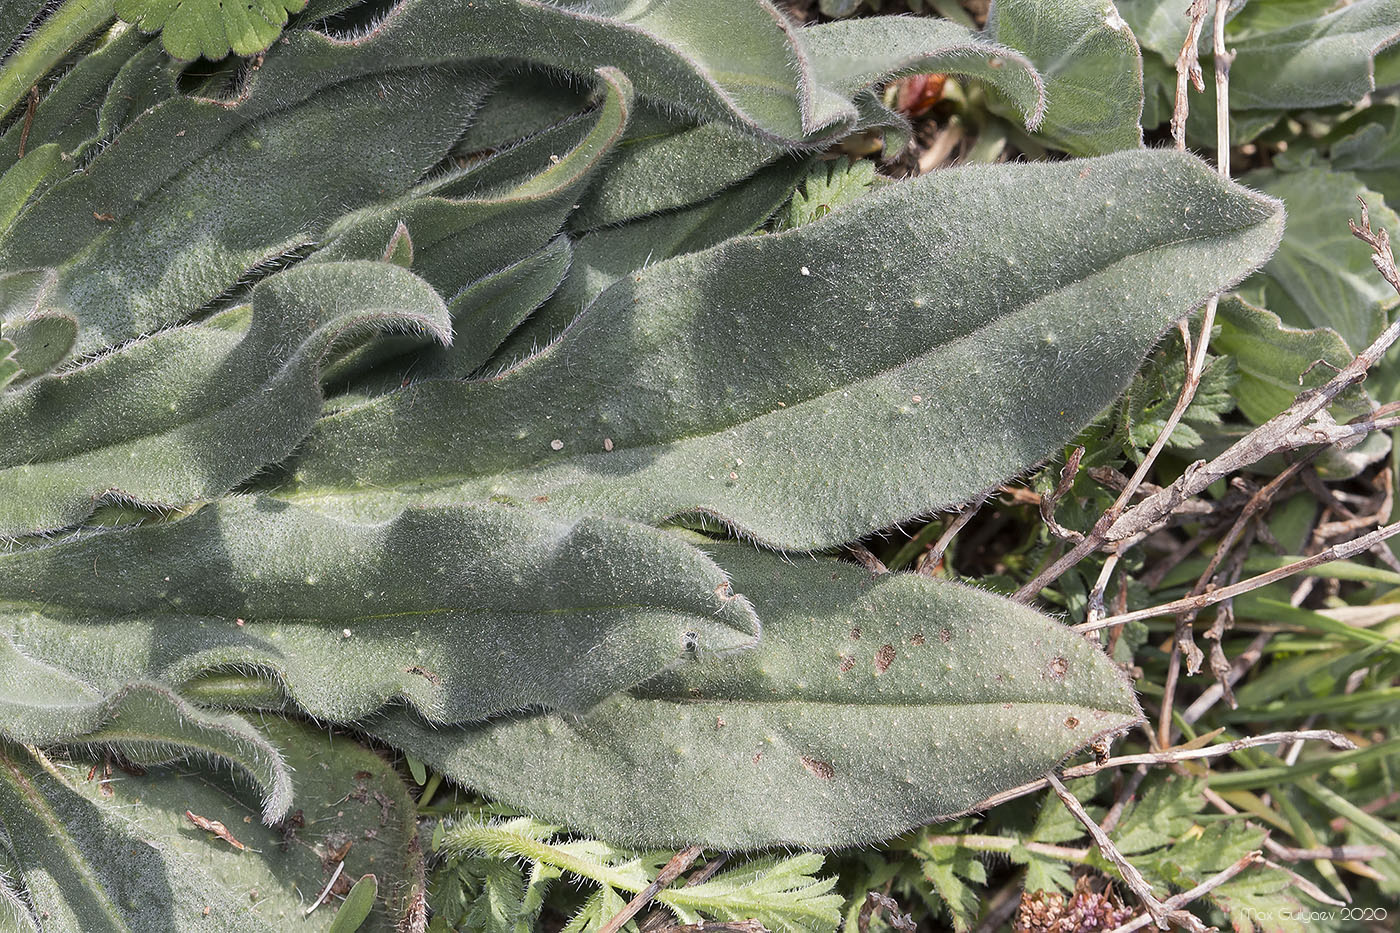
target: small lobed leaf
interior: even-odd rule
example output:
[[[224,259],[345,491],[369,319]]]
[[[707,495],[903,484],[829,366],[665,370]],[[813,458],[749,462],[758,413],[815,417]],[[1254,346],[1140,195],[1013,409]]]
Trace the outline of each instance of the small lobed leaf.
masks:
[[[174,58],[187,61],[203,57],[212,61],[225,57],[231,51],[245,57],[267,50],[281,33],[290,14],[302,11],[308,0],[116,0],[116,13],[121,19],[138,24],[146,32],[160,32],[163,47]]]
[[[673,669],[575,716],[541,714],[446,730],[426,729],[411,717],[395,714],[375,724],[372,731],[453,778],[504,802],[604,837],[648,845],[699,843],[725,850],[776,845],[841,846],[889,838],[914,826],[973,807],[985,797],[1043,772],[1097,736],[1116,732],[1141,719],[1130,685],[1096,647],[1037,613],[986,593],[901,573],[871,579],[859,568],[829,561],[788,562],[737,544],[709,542],[705,545],[732,574],[766,624],[758,647],[702,665]]]

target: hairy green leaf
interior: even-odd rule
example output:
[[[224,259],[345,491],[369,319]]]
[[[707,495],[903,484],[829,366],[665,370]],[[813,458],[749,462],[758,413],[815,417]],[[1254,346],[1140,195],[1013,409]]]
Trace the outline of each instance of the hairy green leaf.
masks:
[[[23,656],[7,638],[0,642],[0,665],[6,673],[5,693],[0,696],[0,710],[8,739],[49,744],[61,737],[70,745],[117,749],[126,760],[150,764],[192,757],[234,766],[253,781],[263,798],[263,820],[269,824],[286,816],[292,801],[292,777],[280,751],[239,716],[196,708],[168,689],[144,683],[127,687],[104,699],[84,683],[61,675]]]
[[[422,857],[416,845],[414,807],[397,775],[380,757],[343,736],[332,738],[293,724],[269,719],[261,728],[283,750],[296,775],[297,811],[290,820],[272,828],[258,821],[259,806],[236,783],[206,770],[153,769],[143,775],[118,773],[93,781],[88,761],[47,758],[10,744],[0,750],[0,804],[23,904],[39,929],[94,931],[158,930],[167,933],[212,929],[262,933],[292,929],[327,930],[335,922],[335,900],[307,913],[343,857],[345,875],[353,878],[372,870],[381,881],[381,898],[361,930],[389,933],[409,911],[408,890],[422,878]],[[238,846],[196,826],[187,813],[221,824]]]
[[[145,506],[179,506],[198,498],[219,495],[285,455],[302,439],[321,410],[320,366],[331,348],[349,336],[377,330],[411,331],[449,341],[447,310],[434,291],[410,273],[387,263],[360,262],[301,266],[271,278],[254,290],[251,305],[234,308],[200,324],[169,329],[126,345],[89,362],[34,381],[0,397],[0,431],[7,439],[0,461],[0,536],[15,537],[67,527],[86,518],[101,498],[129,501]],[[24,342],[12,337],[20,348],[15,357],[27,371]]]
[[[381,525],[358,525],[264,499],[235,496],[180,520],[85,536],[0,557],[0,630],[10,638],[15,697],[0,731],[30,742],[59,741],[77,730],[54,724],[49,701],[25,705],[31,690],[74,699],[113,695],[135,679],[182,685],[199,697],[200,675],[228,671],[260,672],[277,682],[294,703],[317,718],[352,722],[395,700],[404,700],[435,722],[459,722],[530,707],[581,709],[670,665],[752,644],[759,625],[746,599],[732,593],[727,575],[698,549],[661,532],[623,522],[591,518],[563,524],[522,510],[485,505],[408,511]]]
[[[306,6],[307,0],[173,0],[116,0],[116,14],[124,20],[138,24],[146,32],[160,32],[164,49],[176,59],[193,60],[202,56],[211,60],[221,59],[231,51],[245,57],[266,50],[281,33],[289,14],[298,12]]]
[[[110,95],[120,83],[123,93],[134,89],[121,82],[119,76],[136,58],[149,65],[160,57],[143,58],[137,54],[147,43],[137,30],[119,24],[98,48],[81,58],[53,86],[42,93],[29,122],[29,134],[25,136],[25,119],[16,120],[0,137],[0,165],[8,169],[20,160],[19,145],[22,136],[26,138],[27,153],[42,145],[54,144],[71,157],[80,152],[102,134],[101,117],[107,105],[115,103],[112,97],[129,98],[133,94]]]
[[[1400,204],[1400,104],[1375,104],[1364,110],[1351,124],[1349,131],[1330,147],[1332,169],[1350,172],[1358,178],[1369,188],[1383,195],[1389,205]]]
[[[836,846],[887,838],[913,826],[967,809],[985,797],[1044,771],[1098,735],[1119,731],[1141,718],[1130,686],[1096,647],[1033,611],[975,590],[900,573],[871,579],[863,570],[831,561],[787,562],[739,544],[706,544],[766,622],[759,647],[705,664],[669,671],[576,717],[545,714],[448,730],[428,730],[409,716],[395,714],[374,725],[375,732],[461,782],[533,813],[615,839],[655,845],[698,842],[725,849],[785,844]]]
[[[1170,323],[1265,260],[1281,231],[1278,204],[1225,183],[1189,155],[1142,151],[1071,164],[967,167],[887,187],[816,222],[780,235],[742,239],[652,266],[610,287],[547,349],[494,378],[473,382],[425,382],[332,415],[316,426],[297,465],[289,499],[375,514],[411,501],[436,502],[499,496],[569,514],[602,512],[651,522],[694,511],[714,515],[768,543],[799,550],[832,546],[921,513],[959,503],[1050,455],[1120,392],[1147,350]]]
[[[1392,237],[1400,236],[1400,217],[1353,175],[1315,166],[1293,172],[1257,171],[1245,176],[1244,181],[1284,200],[1288,210],[1287,230],[1275,256],[1243,289],[1247,296],[1258,290],[1261,304],[1295,327],[1332,327],[1355,352],[1367,347],[1387,323],[1381,303],[1394,297],[1394,292],[1372,267],[1369,249],[1351,235],[1346,221],[1358,217],[1357,197],[1365,198],[1374,226],[1386,228]]]
[[[806,170],[806,159],[782,159],[710,199],[693,206],[591,231],[576,239],[569,273],[557,292],[510,336],[494,360],[506,367],[534,354],[558,337],[600,293],[626,275],[660,261],[711,247],[731,238],[753,232],[780,208]]]
[[[1354,353],[1334,329],[1322,327],[1305,330],[1287,326],[1273,313],[1253,306],[1234,295],[1220,301],[1218,319],[1222,330],[1212,340],[1212,347],[1226,354],[1235,361],[1240,377],[1233,391],[1234,400],[1244,415],[1256,424],[1261,424],[1288,408],[1301,390],[1322,385],[1339,369],[1351,361]],[[1373,406],[1360,387],[1347,391],[1332,409],[1333,416],[1342,423],[1370,411]]]
[[[1048,107],[1037,134],[1058,148],[1082,157],[1142,147],[1143,65],[1137,41],[1111,0],[1075,0],[1071,3],[1048,0],[997,0],[988,12],[987,33],[998,42],[1025,53],[1045,78]]]
[[[1239,29],[1251,25],[1247,5],[1228,44],[1232,52],[1230,97],[1232,109],[1298,109],[1356,102],[1375,88],[1374,59],[1377,53],[1400,38],[1400,0],[1356,0],[1317,17],[1317,3],[1293,4],[1298,16],[1286,25],[1277,17],[1263,18],[1256,28]],[[1272,3],[1253,5],[1266,10]]]
[[[449,296],[543,247],[555,236],[569,212],[621,135],[630,115],[632,88],[630,81],[616,69],[604,68],[598,74],[606,95],[596,114],[586,115],[532,140],[488,164],[432,180],[392,204],[352,215],[330,229],[330,242],[316,254],[318,259],[379,256],[401,223],[413,240],[415,272]],[[495,177],[515,175],[520,165],[545,167],[522,180],[512,179],[504,187],[492,183]],[[549,150],[565,139],[573,143],[562,157]]]

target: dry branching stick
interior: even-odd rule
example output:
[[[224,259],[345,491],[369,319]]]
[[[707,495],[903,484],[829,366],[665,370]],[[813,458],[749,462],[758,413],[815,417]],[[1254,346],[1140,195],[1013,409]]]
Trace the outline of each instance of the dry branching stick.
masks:
[[[1246,854],[1230,866],[1193,888],[1162,901],[1164,907],[1174,910],[1178,910],[1235,877],[1250,866],[1266,862],[1261,851],[1256,850]],[[1151,914],[1144,914],[1125,924],[1115,928],[1109,933],[1132,933],[1145,927],[1152,923],[1154,918]]]
[[[1147,618],[1199,610],[1285,578],[1315,566],[1337,560],[1349,559],[1400,533],[1400,522],[1396,522],[1359,537],[1330,547],[1318,553],[1248,579],[1195,596],[1190,596],[1157,606],[1129,612],[1074,626],[1075,630],[1082,633]]]
[[[1130,765],[1159,765],[1189,760],[1210,759],[1232,754],[1246,748],[1268,745],[1280,745],[1300,739],[1328,742],[1331,746],[1340,750],[1355,750],[1355,744],[1339,733],[1329,730],[1295,730],[1252,736],[1202,748],[1174,748],[1161,751],[1111,757],[1104,760],[1062,768],[1059,775],[1067,780],[1089,777],[1105,769]],[[1041,790],[1049,786],[1048,778],[1041,778],[995,794],[969,808],[968,813],[982,811]]]
[[[1101,852],[1117,869],[1124,883],[1143,904],[1150,915],[1150,922],[1155,922],[1160,929],[1166,930],[1176,923],[1196,933],[1206,933],[1206,927],[1201,921],[1188,913],[1170,908],[1157,898],[1144,877],[1117,848],[1101,827],[1087,812],[1079,801],[1052,772],[1047,775],[1047,780],[1064,804],[1088,831]]]
[[[1173,483],[1149,495],[1116,519],[1106,512],[1092,532],[1066,554],[1049,565],[1018,591],[1015,598],[1024,603],[1101,545],[1123,541],[1169,516],[1178,506],[1217,481],[1276,452],[1313,443],[1314,431],[1314,418],[1332,404],[1343,392],[1362,381],[1371,368],[1400,337],[1400,320],[1396,320],[1324,385],[1303,391],[1286,410],[1250,432],[1211,461],[1196,461]],[[1400,280],[1386,230],[1372,231],[1368,210],[1364,202],[1361,207],[1362,225],[1348,221],[1354,235],[1372,247],[1372,261],[1380,273],[1400,294]]]

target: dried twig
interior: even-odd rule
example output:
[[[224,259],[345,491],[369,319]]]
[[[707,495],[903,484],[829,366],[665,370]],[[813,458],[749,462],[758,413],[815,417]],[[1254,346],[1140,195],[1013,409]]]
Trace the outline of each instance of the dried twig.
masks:
[[[700,846],[693,845],[678,852],[658,873],[657,877],[645,888],[631,899],[620,912],[615,915],[598,933],[617,933],[662,890],[668,886],[690,866],[701,854],[703,850]]]
[[[1189,108],[1188,81],[1195,86],[1198,92],[1204,92],[1204,83],[1199,63],[1197,49],[1207,10],[1207,0],[1192,0],[1187,12],[1190,22],[1187,36],[1176,61],[1177,82],[1171,128],[1177,150],[1185,150],[1185,131]]]
[[[1163,902],[1163,906],[1172,910],[1179,910],[1188,904],[1230,880],[1252,865],[1266,863],[1261,851],[1256,850],[1246,854],[1230,866],[1190,890],[1171,897]],[[1144,914],[1126,924],[1117,927],[1110,933],[1132,933],[1145,927],[1152,923],[1154,918],[1151,914]]]
[[[1059,500],[1070,490],[1076,477],[1085,448],[1077,445],[1071,453],[1062,469],[1056,486],[1050,494],[1041,498],[1039,509],[1042,520],[1054,535],[1065,540],[1079,540],[1084,537],[1081,533],[1062,527],[1054,518],[1054,512]]]
[[[28,140],[39,99],[38,86],[32,86],[28,93],[28,101],[19,141],[18,146],[17,158],[21,159],[25,156]]]
[[[1332,546],[1318,553],[1248,579],[1195,596],[1190,596],[1157,606],[1115,615],[1093,622],[1074,626],[1076,631],[1087,632],[1132,621],[1188,611],[1196,611],[1288,577],[1307,569],[1336,560],[1349,559],[1400,533],[1400,522],[1396,522],[1354,539]]]
[[[1079,801],[1052,772],[1045,777],[1065,805],[1088,831],[1103,855],[1116,867],[1125,885],[1141,900],[1151,917],[1160,929],[1166,930],[1175,922],[1199,933],[1205,933],[1206,927],[1194,916],[1171,909],[1158,900],[1146,880],[1118,849],[1096,821],[1090,816]]]
[[[985,501],[984,497],[969,504],[957,515],[932,546],[922,556],[916,571],[922,575],[932,576],[935,569],[955,537],[976,515]]]
[[[1123,541],[1167,518],[1183,503],[1217,481],[1276,452],[1312,444],[1314,418],[1332,404],[1338,396],[1364,379],[1367,372],[1400,337],[1400,319],[1387,326],[1379,336],[1324,385],[1303,391],[1286,410],[1246,435],[1212,460],[1193,462],[1175,482],[1152,494],[1118,517],[1107,511],[1083,541],[1043,569],[1017,592],[1015,599],[1027,602],[1048,582],[1053,581],[1101,545]],[[1361,209],[1362,225],[1348,221],[1354,234],[1373,248],[1373,263],[1386,281],[1400,293],[1400,280],[1386,230],[1372,231],[1368,210],[1363,202]]]
[[[1140,754],[1118,756],[1061,769],[1060,774],[1067,781],[1091,776],[1105,769],[1133,765],[1168,764],[1187,760],[1208,759],[1232,754],[1244,748],[1283,744],[1299,739],[1324,741],[1341,750],[1354,750],[1356,745],[1339,733],[1329,730],[1294,730],[1247,737],[1202,748],[1175,748]],[[1050,784],[1046,778],[1040,778],[986,798],[964,812],[968,813],[986,810],[1006,802],[1044,789]]]
[[[914,933],[916,926],[910,914],[900,912],[900,905],[892,897],[877,891],[869,891],[858,915],[857,922],[858,933],[868,933],[871,920],[883,912],[889,926],[903,933]]]
[[[1151,447],[1138,465],[1127,485],[1106,515],[1118,516],[1126,508],[1139,484],[1143,481],[1193,401],[1205,368],[1208,346],[1218,306],[1218,296],[1211,296],[1203,309],[1200,335],[1193,348],[1184,321],[1181,326],[1188,359],[1183,385],[1176,404]],[[1189,107],[1186,86],[1187,76],[1200,92],[1204,90],[1197,54],[1197,47],[1207,8],[1206,0],[1193,0],[1187,14],[1192,22],[1177,61],[1178,82],[1172,129],[1177,148],[1185,150],[1185,125]],[[1217,2],[1214,20],[1217,111],[1225,115],[1217,121],[1217,172],[1229,179],[1228,75],[1229,61],[1224,49],[1225,6]]]

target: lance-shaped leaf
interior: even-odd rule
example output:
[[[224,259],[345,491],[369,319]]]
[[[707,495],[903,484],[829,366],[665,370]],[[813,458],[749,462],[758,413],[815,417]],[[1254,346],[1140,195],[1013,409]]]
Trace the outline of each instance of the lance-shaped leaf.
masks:
[[[0,430],[7,440],[0,455],[0,536],[19,536],[67,527],[86,518],[102,497],[146,505],[178,506],[195,499],[218,495],[292,451],[320,412],[320,364],[331,347],[348,336],[374,330],[410,330],[450,340],[446,309],[434,291],[410,273],[387,263],[360,262],[302,266],[267,280],[254,291],[252,305],[235,308],[201,324],[170,329],[125,346],[84,365],[45,377],[0,397]]]
[[[1253,29],[1248,5],[1239,18],[1229,44],[1234,56],[1231,65],[1230,100],[1232,109],[1296,109],[1356,102],[1375,89],[1375,55],[1400,38],[1400,0],[1357,0],[1318,17],[1309,8],[1319,4],[1299,4],[1290,24],[1280,22],[1281,17],[1267,15],[1268,4],[1258,4],[1265,14]]]
[[[817,125],[840,118],[858,124],[883,121],[894,116],[886,109],[861,98],[861,93],[880,82],[904,75],[927,72],[947,72],[977,78],[999,91],[1020,110],[1029,128],[1038,125],[1045,111],[1046,99],[1043,79],[1026,57],[1011,48],[983,40],[973,41],[973,33],[961,26],[943,19],[878,17],[829,23],[805,29],[802,33],[816,79],[807,122]]]
[[[405,365],[406,378],[465,378],[480,369],[529,315],[547,301],[565,279],[574,255],[568,239],[561,235],[538,252],[495,273],[486,276],[461,290],[448,304],[453,316],[454,342],[451,346],[419,351]]]
[[[445,501],[500,496],[570,514],[602,512],[652,522],[691,512],[712,514],[775,546],[803,550],[831,546],[929,510],[955,505],[1046,458],[1117,396],[1158,336],[1174,321],[1263,262],[1282,231],[1280,206],[1219,178],[1190,155],[1136,151],[1074,163],[963,168],[887,187],[818,221],[779,235],[743,238],[640,270],[603,293],[554,345],[496,378],[474,382],[425,382],[323,419],[308,439],[287,497],[376,513],[401,501]]]
[[[448,730],[427,729],[407,714],[372,725],[372,731],[465,784],[532,814],[619,841],[649,845],[700,843],[727,850],[777,845],[832,846],[867,843],[973,807],[983,798],[1043,773],[1095,737],[1123,730],[1142,717],[1128,681],[1094,644],[1034,611],[989,593],[904,573],[871,578],[863,569],[827,560],[791,562],[740,544],[708,544],[766,621],[762,642],[753,651],[663,674],[576,717],[544,714]]]
[[[489,0],[451,7],[417,0],[399,5],[387,26],[417,31],[416,49],[436,51],[451,42],[455,55],[528,60],[575,72],[611,65],[630,76],[643,96],[683,106],[706,117],[732,121],[777,142],[811,144],[845,135],[863,116],[853,99],[860,90],[891,77],[894,70],[908,65],[972,75],[1007,91],[1032,116],[1042,107],[1035,73],[1023,57],[952,23],[932,30],[911,24],[907,31],[866,24],[820,35],[833,27],[797,29],[767,0],[665,0],[640,5],[621,0],[588,3],[539,4],[520,0]]]
[[[784,153],[782,147],[723,123],[678,124],[674,117],[651,109],[641,112],[618,147],[616,156],[584,197],[568,222],[576,233],[616,225],[661,212],[695,205],[742,181]]]
[[[422,855],[417,845],[414,806],[400,779],[381,757],[345,738],[272,719],[262,726],[266,739],[284,749],[288,764],[295,768],[297,818],[274,827],[261,825],[256,797],[226,775],[204,769],[153,769],[146,774],[105,773],[101,761],[50,759],[10,744],[0,749],[0,815],[10,840],[11,885],[38,929],[111,933],[133,930],[189,931],[226,930],[238,933],[278,933],[291,929],[326,931],[337,916],[335,899],[307,913],[343,859],[342,877],[351,878],[374,872],[382,895],[362,930],[388,933],[411,912],[411,891],[422,890]]]
[[[1142,146],[1143,72],[1142,57],[1135,37],[1111,0],[1077,0],[1069,3],[1046,0],[997,0],[988,12],[987,31],[994,40],[1025,53],[1045,78],[1048,105],[1037,134],[1055,146],[1078,156],[1098,155]]]
[[[181,685],[210,672],[259,670],[278,682],[292,702],[319,719],[360,720],[393,700],[405,700],[435,722],[458,722],[530,707],[581,709],[670,665],[753,644],[759,623],[746,599],[734,594],[724,571],[694,546],[644,526],[599,518],[564,524],[524,510],[492,505],[408,511],[383,525],[358,525],[262,498],[232,497],[178,521],[101,533],[0,556],[0,630],[14,641],[15,688],[26,694],[45,684],[42,703],[12,702],[0,732],[32,742],[63,740],[72,734],[55,698],[109,697],[134,680]]]

